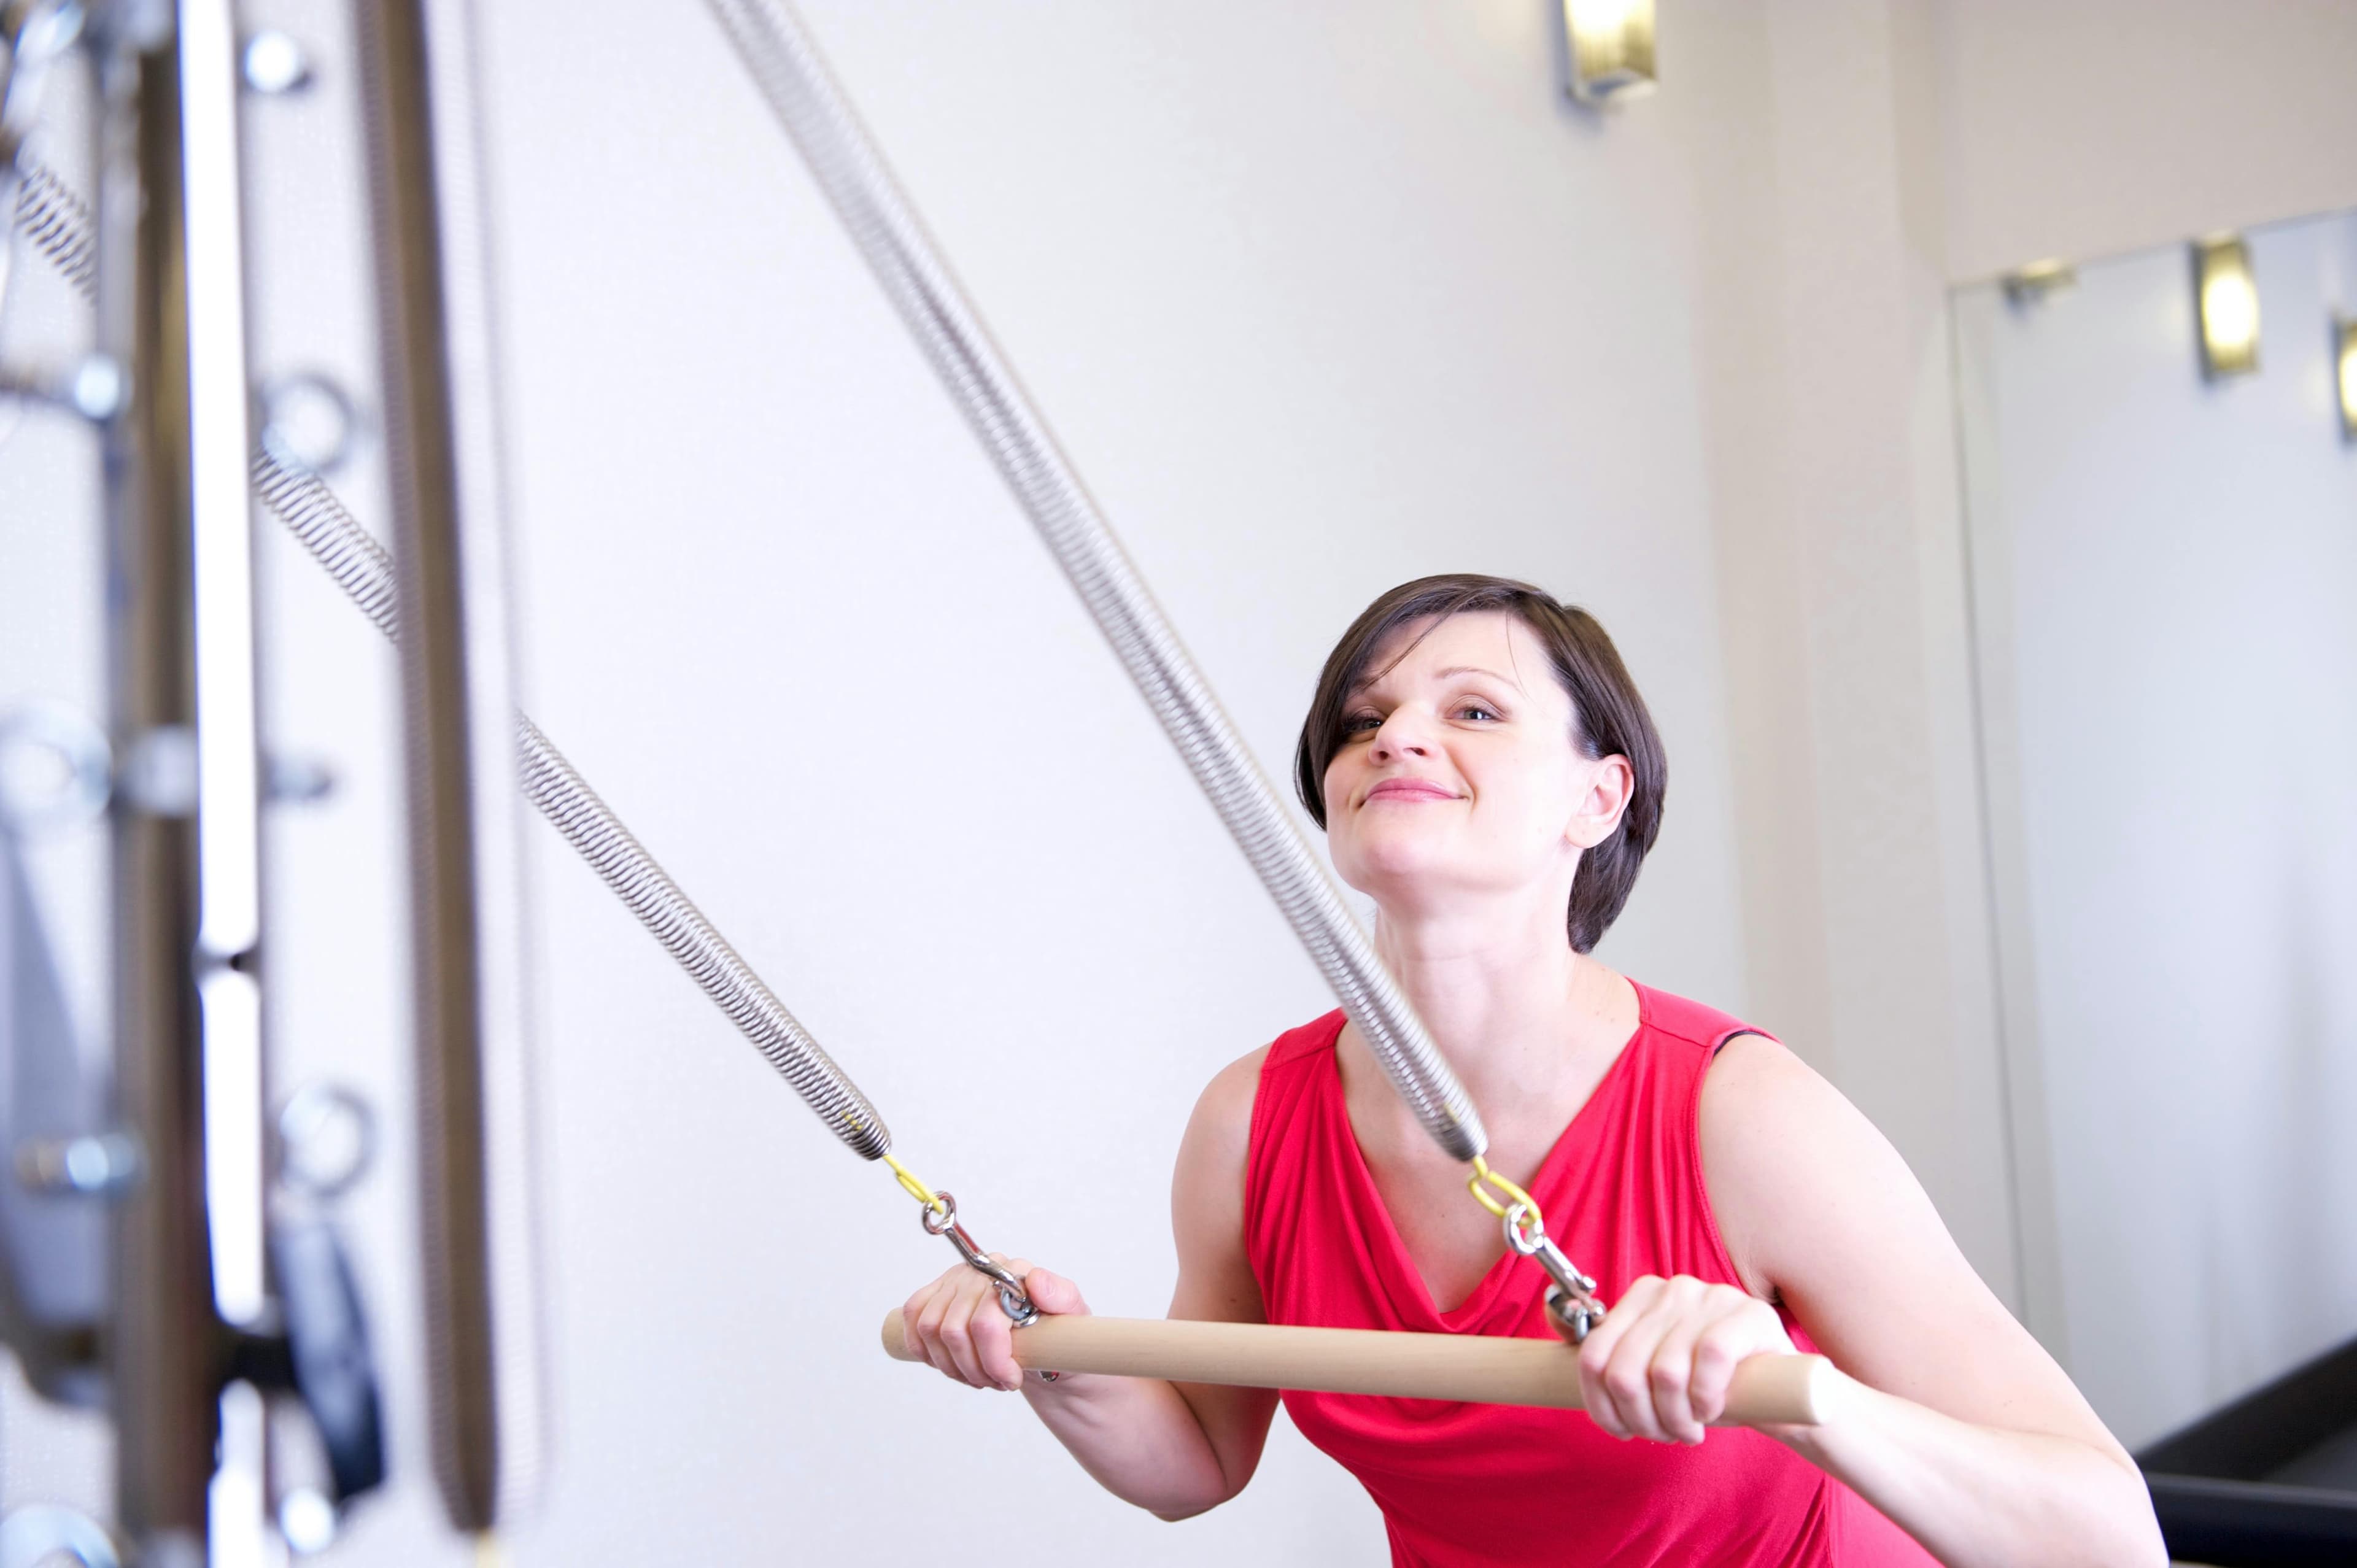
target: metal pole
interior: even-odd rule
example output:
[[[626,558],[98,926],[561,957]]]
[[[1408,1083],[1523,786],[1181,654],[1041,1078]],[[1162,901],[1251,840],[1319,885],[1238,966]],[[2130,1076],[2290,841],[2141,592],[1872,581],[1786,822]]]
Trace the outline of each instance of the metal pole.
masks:
[[[512,1516],[535,1481],[544,1444],[531,1187],[533,1136],[523,994],[521,854],[502,556],[497,431],[469,15],[457,0],[381,0],[361,7],[359,30],[368,127],[409,789],[421,1191],[435,1471],[452,1523],[479,1533]]]
[[[253,516],[246,470],[250,439],[237,112],[236,37],[228,0],[180,0],[178,49],[181,94],[190,398],[188,410],[199,907],[197,975],[203,1007],[207,1183],[215,1303],[222,1321],[243,1331],[260,1328],[266,1308],[264,1047],[258,971],[262,929]]]
[[[178,48],[168,13],[124,5],[109,15],[113,32],[100,47],[102,116],[98,299],[100,340],[129,374],[130,403],[106,427],[112,727],[122,772],[112,817],[116,1122],[141,1149],[142,1173],[114,1201],[113,1308],[106,1336],[114,1433],[117,1519],[145,1564],[202,1563],[216,1432],[220,1352],[206,1223],[200,1007],[194,971],[199,917],[195,807],[190,422],[181,102]]]
[[[229,0],[178,0],[177,27],[182,134],[185,285],[188,298],[189,482],[199,917],[194,968],[201,1007],[204,1182],[214,1312],[230,1330],[256,1335],[271,1329],[264,1147],[265,1056],[260,971],[263,926],[253,520],[246,466],[250,445],[236,27]],[[267,1498],[269,1408],[259,1390],[239,1380],[217,1393],[218,1441],[208,1503],[208,1551],[212,1568],[265,1568],[274,1528]]]

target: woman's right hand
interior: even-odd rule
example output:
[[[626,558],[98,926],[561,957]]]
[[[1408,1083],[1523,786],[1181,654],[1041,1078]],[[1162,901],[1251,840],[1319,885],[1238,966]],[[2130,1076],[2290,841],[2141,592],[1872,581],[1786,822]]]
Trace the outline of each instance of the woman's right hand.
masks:
[[[1021,1387],[1023,1373],[1013,1355],[1013,1326],[998,1300],[996,1283],[975,1269],[959,1263],[912,1294],[903,1307],[903,1331],[906,1341],[943,1374],[973,1387],[1013,1391]],[[1074,1283],[1021,1260],[991,1254],[1023,1283],[1026,1293],[1042,1314],[1086,1316],[1090,1310]]]

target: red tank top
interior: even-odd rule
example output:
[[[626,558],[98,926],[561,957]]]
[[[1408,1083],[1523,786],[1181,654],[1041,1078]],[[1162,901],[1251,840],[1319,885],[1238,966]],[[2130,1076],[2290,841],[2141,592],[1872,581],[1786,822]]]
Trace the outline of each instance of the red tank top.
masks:
[[[1745,1429],[1714,1429],[1698,1448],[1609,1438],[1578,1412],[1290,1391],[1281,1396],[1297,1428],[1362,1482],[1384,1514],[1395,1565],[1614,1564],[1843,1565],[1846,1568],[1917,1568],[1933,1559],[1853,1492],[1770,1438]],[[1250,1134],[1244,1211],[1245,1246],[1272,1324],[1554,1338],[1542,1307],[1545,1278],[1534,1264],[1504,1253],[1459,1307],[1437,1311],[1380,1198],[1348,1118],[1333,1047],[1344,1021],[1339,1011],[1276,1039],[1261,1069]],[[1639,985],[1640,1026],[1528,1183],[1555,1235],[1610,1304],[1632,1279],[1650,1273],[1740,1284],[1713,1219],[1703,1180],[1696,1119],[1703,1072],[1719,1046],[1748,1029],[1730,1016]],[[1813,1348],[1787,1316],[1795,1344]]]

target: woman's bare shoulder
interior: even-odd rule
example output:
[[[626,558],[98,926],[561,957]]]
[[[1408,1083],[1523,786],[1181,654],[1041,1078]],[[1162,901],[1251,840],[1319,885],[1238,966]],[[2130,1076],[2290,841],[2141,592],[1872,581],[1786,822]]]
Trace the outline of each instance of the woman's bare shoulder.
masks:
[[[1702,1112],[1705,1136],[1738,1128],[1747,1112],[1761,1110],[1763,1102],[1778,1116],[1824,1114],[1835,1102],[1844,1103],[1837,1091],[1790,1048],[1769,1036],[1749,1032],[1735,1034],[1715,1055],[1704,1077]],[[1714,1130],[1708,1123],[1715,1119],[1726,1125]]]
[[[1897,1150],[1856,1106],[1788,1047],[1762,1036],[1742,1036],[1725,1046],[1705,1077],[1697,1119],[1706,1192],[1718,1227],[1745,1284],[1757,1294],[1786,1296],[1826,1277],[1854,1276],[1869,1260],[1908,1258],[1943,1277],[1957,1270],[1970,1274],[1931,1203]]]
[[[1222,1068],[1200,1094],[1180,1144],[1172,1182],[1172,1219],[1181,1262],[1182,1297],[1207,1291],[1231,1304],[1219,1312],[1190,1310],[1182,1316],[1236,1316],[1246,1294],[1256,1300],[1243,1251],[1244,1192],[1252,1117],[1261,1064],[1267,1052],[1265,1047]]]
[[[1249,1144],[1251,1121],[1262,1067],[1270,1047],[1264,1046],[1234,1060],[1217,1072],[1198,1098],[1180,1149],[1179,1166],[1182,1178],[1192,1166],[1201,1167],[1203,1175],[1232,1176],[1240,1184]]]
[[[1965,1421],[2072,1436],[2130,1463],[2061,1369],[1977,1275],[1898,1151],[1856,1106],[1786,1047],[1762,1036],[1730,1041],[1705,1077],[1699,1117],[1705,1180],[1719,1229],[1747,1287],[1782,1301],[1824,1353],[1861,1381]]]
[[[1255,1096],[1262,1068],[1272,1047],[1263,1045],[1231,1062],[1215,1074],[1199,1098],[1197,1115],[1211,1114],[1226,1122],[1240,1117],[1248,1121]]]

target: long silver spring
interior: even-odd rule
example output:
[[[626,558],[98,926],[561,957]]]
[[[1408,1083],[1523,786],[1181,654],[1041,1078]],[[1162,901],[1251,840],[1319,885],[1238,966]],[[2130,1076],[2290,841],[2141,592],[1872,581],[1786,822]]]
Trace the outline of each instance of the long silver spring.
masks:
[[[779,0],[709,0],[711,8],[869,266],[1230,832],[1422,1125],[1452,1156],[1469,1161],[1485,1152],[1486,1134],[1472,1103],[1289,817],[947,268],[797,16]]]
[[[87,297],[95,289],[93,229],[92,217],[83,201],[48,166],[30,160],[23,160],[14,200],[14,221],[20,233]]]
[[[520,711],[514,718],[520,778],[525,795],[841,1141],[866,1158],[877,1159],[890,1148],[890,1133],[877,1110],[647,851],[531,718]],[[253,458],[253,491],[382,632],[396,636],[397,594],[390,556],[316,474],[274,449],[267,436]]]
[[[527,714],[516,714],[520,779],[533,803],[841,1141],[866,1159],[878,1159],[891,1148],[891,1133],[871,1102],[716,929]],[[389,639],[397,637],[396,580],[389,553],[308,467],[278,450],[266,435],[252,456],[253,493]],[[93,294],[91,223],[87,205],[50,170],[26,159],[14,214],[38,250],[87,297]]]

